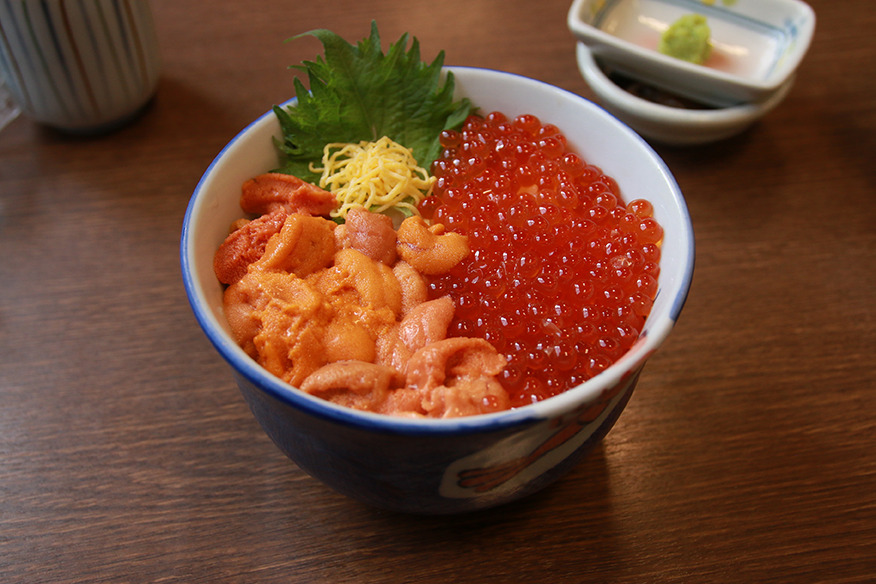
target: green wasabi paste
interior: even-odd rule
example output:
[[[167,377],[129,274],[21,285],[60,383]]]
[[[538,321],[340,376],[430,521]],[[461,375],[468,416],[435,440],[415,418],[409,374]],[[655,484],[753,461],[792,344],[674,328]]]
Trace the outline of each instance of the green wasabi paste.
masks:
[[[696,64],[702,64],[709,56],[711,51],[710,38],[711,33],[705,16],[698,14],[687,14],[675,21],[662,35],[658,47],[658,52]]]

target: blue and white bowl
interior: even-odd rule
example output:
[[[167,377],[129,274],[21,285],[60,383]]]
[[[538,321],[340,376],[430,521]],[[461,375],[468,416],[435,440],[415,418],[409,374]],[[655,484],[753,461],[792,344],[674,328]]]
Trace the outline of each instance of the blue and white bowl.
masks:
[[[579,154],[616,179],[626,200],[641,198],[651,201],[665,232],[657,297],[640,339],[617,363],[586,383],[539,403],[499,413],[455,419],[404,419],[350,410],[316,398],[286,384],[263,369],[233,342],[222,308],[223,289],[212,271],[213,254],[227,234],[228,225],[241,215],[239,200],[241,184],[247,179],[276,167],[279,159],[272,140],[281,133],[273,112],[266,113],[235,137],[214,160],[197,185],[185,217],[181,242],[181,262],[185,287],[195,316],[209,339],[231,367],[239,388],[256,418],[278,447],[305,471],[341,493],[378,507],[412,513],[437,514],[456,513],[504,504],[536,492],[561,477],[610,430],[628,401],[644,364],[669,334],[684,304],[693,273],[694,241],[686,204],[671,172],[644,140],[599,107],[577,95],[534,80],[502,72],[470,68],[451,68],[455,76],[457,93],[468,97],[485,113],[499,110],[510,117],[527,112],[559,127]]]

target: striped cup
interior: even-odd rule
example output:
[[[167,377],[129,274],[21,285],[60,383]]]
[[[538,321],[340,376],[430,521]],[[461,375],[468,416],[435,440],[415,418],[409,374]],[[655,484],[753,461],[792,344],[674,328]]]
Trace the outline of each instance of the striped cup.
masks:
[[[41,123],[71,132],[94,133],[112,130],[133,119],[148,102],[156,91],[160,64],[157,39],[149,3],[145,0],[0,0],[0,71],[13,98],[24,114]]]

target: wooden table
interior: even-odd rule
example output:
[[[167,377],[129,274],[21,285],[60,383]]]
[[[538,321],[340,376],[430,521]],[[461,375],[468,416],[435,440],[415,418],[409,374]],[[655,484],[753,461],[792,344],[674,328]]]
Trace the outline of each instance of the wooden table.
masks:
[[[657,147],[685,192],[696,233],[697,267],[687,306],[668,342],[646,367],[634,397],[605,442],[565,479],[518,504],[458,517],[414,517],[377,511],[335,494],[288,462],[256,425],[223,363],[198,328],[184,295],[178,264],[179,231],[189,196],[203,171],[225,143],[250,121],[293,93],[288,65],[315,57],[321,47],[314,38],[283,44],[285,38],[313,28],[328,27],[354,42],[366,35],[372,17],[388,43],[411,31],[428,61],[444,48],[447,64],[489,67],[530,76],[591,97],[575,65],[573,39],[564,26],[568,0],[407,2],[153,1],[164,61],[158,96],[141,120],[115,133],[90,140],[65,136],[20,118],[0,133],[0,583],[122,582],[793,582],[876,582],[876,77],[872,73],[876,21],[871,0],[812,1],[819,20],[814,40],[787,101],[747,133],[725,142],[697,148]]]

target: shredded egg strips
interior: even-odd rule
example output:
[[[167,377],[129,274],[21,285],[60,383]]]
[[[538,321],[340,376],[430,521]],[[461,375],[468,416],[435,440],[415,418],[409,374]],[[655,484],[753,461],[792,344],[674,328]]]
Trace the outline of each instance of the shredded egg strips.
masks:
[[[392,208],[401,208],[418,215],[416,206],[421,200],[430,194],[435,180],[426,170],[420,167],[409,149],[384,136],[375,142],[362,141],[358,143],[330,143],[324,147],[321,167],[310,164],[310,171],[322,173],[318,185],[336,195],[339,203],[338,208],[330,213],[333,217],[344,217],[351,208],[361,206],[374,212],[382,212]]]

